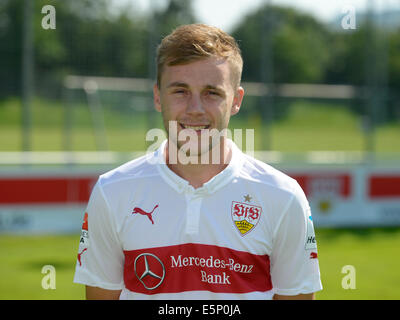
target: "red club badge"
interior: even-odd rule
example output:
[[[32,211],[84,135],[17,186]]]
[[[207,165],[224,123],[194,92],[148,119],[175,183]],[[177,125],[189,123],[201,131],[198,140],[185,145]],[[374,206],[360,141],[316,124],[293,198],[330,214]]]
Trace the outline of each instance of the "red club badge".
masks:
[[[250,232],[257,224],[259,222],[262,211],[262,208],[259,206],[233,201],[231,209],[231,215],[234,223],[241,235],[243,236]]]

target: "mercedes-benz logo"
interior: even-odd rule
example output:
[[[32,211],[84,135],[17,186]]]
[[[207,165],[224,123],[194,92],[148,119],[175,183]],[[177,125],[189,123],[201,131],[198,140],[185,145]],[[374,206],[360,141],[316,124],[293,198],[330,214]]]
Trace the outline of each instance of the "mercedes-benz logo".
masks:
[[[134,265],[134,270],[135,274],[138,279],[143,285],[147,290],[153,290],[160,286],[163,281],[165,277],[165,267],[161,260],[156,256],[154,254],[148,253],[143,253],[139,255],[135,258]],[[157,274],[150,270],[150,269],[147,257],[152,257],[156,259],[160,264],[162,268],[162,275]],[[147,286],[143,280],[143,279],[147,277],[151,277],[154,278],[159,279],[159,281],[155,286],[149,287]],[[137,272],[137,263],[139,260],[139,258],[141,262],[143,259],[145,269],[143,273],[139,276]]]

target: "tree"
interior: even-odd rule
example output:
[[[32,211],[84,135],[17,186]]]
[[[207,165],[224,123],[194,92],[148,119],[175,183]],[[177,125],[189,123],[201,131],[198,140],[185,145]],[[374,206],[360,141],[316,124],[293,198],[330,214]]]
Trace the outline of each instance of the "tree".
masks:
[[[143,77],[147,76],[147,59],[148,18],[139,16],[133,16],[129,10],[117,12],[111,12],[108,0],[59,1],[55,3],[57,26],[55,30],[46,30],[42,28],[41,21],[43,17],[41,10],[43,6],[48,4],[48,0],[35,0],[33,14],[34,58],[36,93],[44,94],[57,93],[63,78],[66,74],[73,74],[107,76],[120,76]],[[2,44],[0,48],[0,94],[7,95],[20,95],[22,51],[23,0],[0,0],[0,40]]]
[[[320,82],[324,76],[324,71],[329,61],[329,43],[331,35],[325,26],[309,15],[298,12],[294,9],[274,6],[265,6],[246,16],[236,29],[232,33],[235,38],[239,40],[243,55],[244,63],[243,79],[249,81],[260,81],[261,49],[260,40],[261,35],[266,32],[270,33],[271,40],[272,58],[274,66],[274,77],[273,81],[276,83],[294,83],[298,82],[307,83],[311,83]],[[269,29],[265,30],[263,20],[267,18],[269,21]]]
[[[170,33],[172,30],[180,25],[193,23],[195,21],[195,17],[193,13],[192,4],[192,0],[169,0],[165,10],[163,11],[154,11],[154,17],[158,25],[158,29],[160,37],[163,37]]]

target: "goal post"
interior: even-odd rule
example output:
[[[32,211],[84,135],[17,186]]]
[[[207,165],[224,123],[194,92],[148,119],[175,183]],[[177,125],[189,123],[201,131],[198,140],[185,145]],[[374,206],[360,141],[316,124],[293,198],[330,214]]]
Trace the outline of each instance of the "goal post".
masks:
[[[151,97],[153,82],[148,79],[96,77],[71,75],[65,77],[63,84],[63,102],[65,109],[65,113],[63,135],[63,149],[69,151],[73,151],[72,138],[74,123],[74,105],[80,102],[87,105],[90,116],[96,148],[99,151],[105,151],[109,150],[109,145],[107,135],[105,113],[106,105],[109,105],[113,112],[120,111],[138,113],[144,114],[146,121],[145,125],[147,129],[154,127],[154,114],[153,105]]]

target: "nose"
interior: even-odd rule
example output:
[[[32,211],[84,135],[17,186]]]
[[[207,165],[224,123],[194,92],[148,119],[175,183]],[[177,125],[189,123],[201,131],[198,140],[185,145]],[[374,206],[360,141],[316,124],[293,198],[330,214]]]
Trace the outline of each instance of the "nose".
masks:
[[[189,100],[186,112],[189,114],[194,115],[203,114],[204,112],[203,103],[202,105],[201,97],[198,95],[192,94],[190,100]]]

